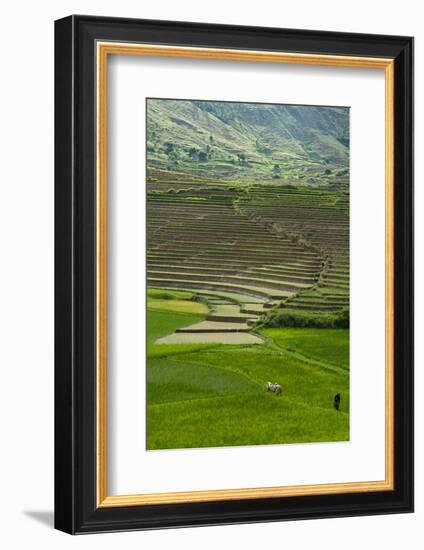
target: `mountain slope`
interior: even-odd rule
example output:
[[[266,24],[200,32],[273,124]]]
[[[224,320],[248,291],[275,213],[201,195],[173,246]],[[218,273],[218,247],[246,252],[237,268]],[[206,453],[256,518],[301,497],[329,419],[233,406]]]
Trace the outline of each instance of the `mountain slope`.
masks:
[[[186,173],[206,175],[212,178],[225,178],[242,180],[267,179],[283,179],[289,182],[302,182],[310,184],[347,184],[349,157],[349,112],[347,108],[202,101],[147,99],[147,166]]]

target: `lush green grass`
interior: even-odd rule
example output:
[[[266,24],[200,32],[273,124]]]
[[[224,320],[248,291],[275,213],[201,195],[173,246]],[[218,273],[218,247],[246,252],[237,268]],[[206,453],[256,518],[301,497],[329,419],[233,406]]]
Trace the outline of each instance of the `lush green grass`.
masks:
[[[348,331],[332,329],[293,329],[283,328],[262,330],[268,342],[261,346],[187,345],[157,345],[153,343],[156,338],[172,332],[179,326],[185,326],[199,320],[199,316],[181,313],[149,311],[149,338],[147,378],[147,400],[148,449],[185,448],[236,445],[274,444],[349,440],[349,384],[348,361]],[[279,397],[265,391],[266,381],[278,382],[282,385],[283,395]],[[339,391],[342,397],[340,412],[333,408],[332,399]]]
[[[261,332],[269,338],[273,339],[276,344],[282,348],[294,351],[311,358],[340,366],[346,369],[349,369],[349,331],[344,329],[309,329],[287,328],[283,330],[279,329],[266,329]]]
[[[148,378],[150,373],[150,368],[153,359],[188,353],[203,349],[208,349],[212,347],[216,347],[216,345],[206,344],[178,344],[174,345],[164,344],[154,344],[158,338],[171,334],[178,328],[185,327],[202,320],[205,316],[178,312],[148,310],[147,311],[147,362]]]
[[[328,408],[322,409],[314,408],[286,397],[278,398],[259,392],[219,396],[209,399],[189,400],[154,405],[149,408],[148,423],[148,449],[207,447],[245,445],[256,445],[347,440],[348,436],[348,415],[343,412],[337,412]]]
[[[203,316],[190,313],[174,312],[171,313],[167,311],[152,311],[148,309],[147,312],[147,338],[148,344],[152,344],[154,341],[162,336],[173,333],[177,329],[195,323],[201,320]]]
[[[165,311],[181,313],[190,313],[195,314],[204,315],[208,313],[208,308],[204,303],[186,300],[155,299],[148,298],[148,309],[150,310]]]
[[[151,406],[162,403],[199,399],[207,397],[214,397],[249,391],[257,389],[255,383],[247,377],[243,377],[228,370],[209,366],[199,363],[192,363],[185,361],[179,361],[168,357],[158,359],[149,373],[149,386],[148,401]]]
[[[246,296],[245,294],[241,294],[233,292],[225,291],[217,291],[197,289],[194,292],[201,298],[207,299],[208,297],[212,297],[227,299],[232,302],[237,304],[252,303],[262,303],[262,300],[256,297],[250,296]]]
[[[194,294],[190,292],[156,288],[148,288],[147,295],[148,299],[167,300],[191,300],[194,298]]]

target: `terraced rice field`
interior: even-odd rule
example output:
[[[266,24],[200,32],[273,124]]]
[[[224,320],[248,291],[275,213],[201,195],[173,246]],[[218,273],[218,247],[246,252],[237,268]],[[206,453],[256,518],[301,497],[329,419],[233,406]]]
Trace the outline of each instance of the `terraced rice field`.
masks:
[[[146,135],[147,165],[147,450],[206,447],[344,441],[349,439],[349,292],[349,109],[345,107],[322,107],[210,101],[148,99]],[[266,391],[268,381],[281,385],[281,395]],[[333,397],[340,392],[340,408],[336,410]]]
[[[345,191],[323,190],[276,185],[238,185],[204,181],[162,183],[157,180],[149,183],[147,216],[148,244],[147,256],[149,299],[148,341],[147,448],[151,450],[172,448],[338,441],[349,440],[349,330],[321,329],[258,329],[256,322],[277,306],[292,311],[337,312],[349,304],[348,197]],[[268,380],[277,381],[283,386],[283,396],[278,398],[264,390]],[[338,391],[342,394],[341,411],[335,411],[331,400]]]
[[[243,214],[266,226],[277,234],[291,238],[303,248],[315,251],[320,260],[320,269],[315,283],[308,289],[301,290],[285,301],[284,306],[291,309],[333,312],[349,306],[349,196],[346,190],[333,191],[307,188],[284,189],[256,186],[251,192],[241,196],[238,206]]]
[[[292,310],[333,313],[349,307],[349,197],[345,188],[336,190],[275,184],[236,184],[200,180],[182,181],[175,177],[173,182],[155,177],[148,185],[148,215],[147,219],[148,251],[148,283],[149,287],[187,289],[207,296],[207,292],[214,292],[226,302],[214,308],[208,321],[238,323],[243,317],[246,324],[255,322],[265,310],[276,305]],[[215,325],[202,325],[191,332],[214,332]]]

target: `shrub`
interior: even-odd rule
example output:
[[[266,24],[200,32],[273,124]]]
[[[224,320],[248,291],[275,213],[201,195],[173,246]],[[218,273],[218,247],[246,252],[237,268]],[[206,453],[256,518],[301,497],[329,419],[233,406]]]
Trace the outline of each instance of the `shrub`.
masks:
[[[164,144],[164,152],[169,155],[174,149],[174,144],[171,142],[167,142],[165,143]]]
[[[148,288],[147,293],[148,297],[153,299],[168,300],[193,300],[194,296],[192,293],[184,291],[162,289],[158,288]]]
[[[343,309],[340,314],[339,313],[335,322],[335,327],[338,328],[349,328],[350,324],[350,315],[349,308],[343,308]]]
[[[345,308],[339,313],[329,313],[295,310],[291,310],[287,308],[279,308],[269,312],[264,318],[259,321],[258,326],[265,328],[294,327],[303,328],[349,328],[349,308]]]
[[[275,178],[279,178],[281,173],[281,168],[279,164],[274,164],[273,168],[272,170],[274,175],[272,176]]]

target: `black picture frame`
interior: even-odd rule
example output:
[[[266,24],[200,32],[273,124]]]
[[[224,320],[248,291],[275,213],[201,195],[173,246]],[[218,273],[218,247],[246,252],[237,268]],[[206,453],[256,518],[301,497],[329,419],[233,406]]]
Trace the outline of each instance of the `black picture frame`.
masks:
[[[74,15],[55,21],[55,527],[71,534],[173,527],[241,523],[409,512],[413,511],[413,39],[409,37],[234,26],[82,16]],[[98,508],[96,502],[96,163],[95,45],[98,40],[193,46],[351,56],[392,58],[395,67],[394,96],[394,277],[395,281],[394,376],[394,490],[388,491],[157,505]]]

